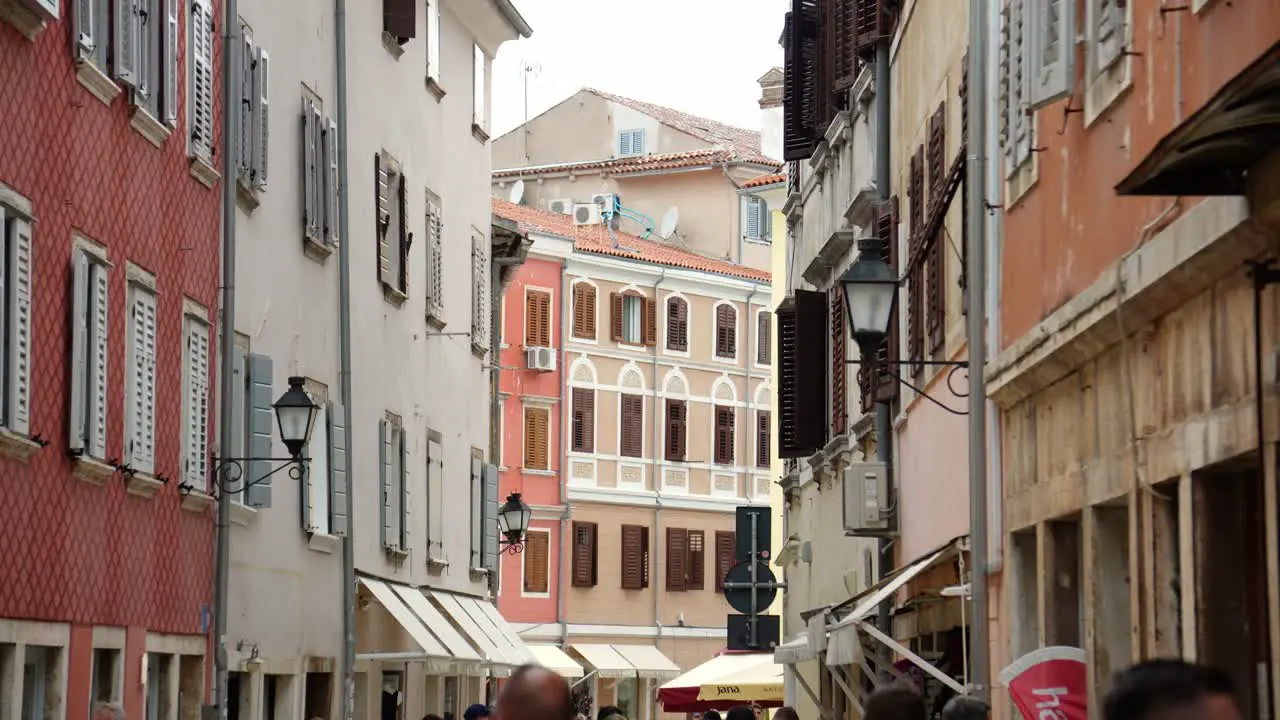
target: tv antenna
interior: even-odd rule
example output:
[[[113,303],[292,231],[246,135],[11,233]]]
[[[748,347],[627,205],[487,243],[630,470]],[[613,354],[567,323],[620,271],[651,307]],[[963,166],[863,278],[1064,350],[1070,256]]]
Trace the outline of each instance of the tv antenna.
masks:
[[[523,156],[527,166],[530,159],[528,148],[530,130],[528,126],[529,118],[528,90],[530,77],[540,77],[542,68],[540,63],[532,59],[522,59],[521,64],[523,79],[523,130],[522,134],[523,144]]]

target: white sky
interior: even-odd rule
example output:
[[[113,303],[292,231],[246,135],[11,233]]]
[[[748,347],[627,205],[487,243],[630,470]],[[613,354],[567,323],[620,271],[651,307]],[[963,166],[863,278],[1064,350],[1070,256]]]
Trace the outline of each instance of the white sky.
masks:
[[[528,79],[528,110],[530,119],[584,86],[663,105],[749,129],[759,129],[759,87],[755,81],[771,67],[783,63],[779,41],[788,0],[514,0],[517,7],[533,29],[532,38],[504,44],[494,62],[492,119],[495,137],[524,122],[524,66],[533,66]]]

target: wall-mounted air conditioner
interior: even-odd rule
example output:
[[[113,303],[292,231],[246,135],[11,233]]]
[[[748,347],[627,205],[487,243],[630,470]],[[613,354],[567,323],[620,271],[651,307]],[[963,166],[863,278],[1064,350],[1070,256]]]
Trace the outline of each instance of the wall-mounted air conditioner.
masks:
[[[562,214],[572,214],[574,204],[572,198],[564,198],[562,199],[554,199],[549,201],[549,211]]]
[[[884,463],[854,463],[844,471],[843,484],[843,521],[846,535],[861,536],[883,536],[892,532],[892,509],[889,504],[888,474]]]
[[[544,372],[554,371],[556,368],[556,354],[554,349],[546,347],[528,347],[526,350],[526,364],[529,369]]]
[[[599,225],[601,222],[601,212],[600,207],[594,204],[575,204],[573,212],[575,225]]]

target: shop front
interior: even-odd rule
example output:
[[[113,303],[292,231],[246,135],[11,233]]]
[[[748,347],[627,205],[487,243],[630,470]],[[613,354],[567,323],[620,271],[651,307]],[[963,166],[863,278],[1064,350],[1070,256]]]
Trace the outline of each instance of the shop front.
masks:
[[[624,716],[632,720],[654,720],[656,716],[654,697],[658,685],[679,675],[681,669],[656,646],[639,644],[573,643],[569,647],[569,653],[581,661],[586,673],[574,686],[574,695],[579,711],[593,718],[600,707],[615,706],[621,709]]]

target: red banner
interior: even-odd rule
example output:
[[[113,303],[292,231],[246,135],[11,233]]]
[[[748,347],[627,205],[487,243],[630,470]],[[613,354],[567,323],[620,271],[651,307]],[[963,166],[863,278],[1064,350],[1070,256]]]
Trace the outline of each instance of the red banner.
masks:
[[[1000,680],[1007,687],[1013,701],[1025,720],[1087,720],[1087,675],[1084,650],[1078,648],[1057,646],[1038,649],[1016,660],[1000,673]]]

